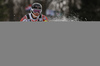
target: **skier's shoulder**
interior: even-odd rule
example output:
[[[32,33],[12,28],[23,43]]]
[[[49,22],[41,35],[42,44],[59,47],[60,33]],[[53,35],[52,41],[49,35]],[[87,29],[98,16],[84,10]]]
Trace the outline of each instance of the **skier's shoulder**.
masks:
[[[46,16],[42,14],[42,17],[46,17]]]
[[[48,19],[45,15],[42,14],[43,19],[49,20]]]
[[[42,14],[38,17],[41,18],[46,18],[46,16]]]
[[[31,13],[26,13],[28,14],[24,15],[20,21],[26,21],[30,20],[31,16]]]
[[[27,16],[25,14],[20,21],[26,21],[27,20]]]
[[[31,19],[30,18],[31,13],[29,13],[25,15],[27,18],[27,19]]]

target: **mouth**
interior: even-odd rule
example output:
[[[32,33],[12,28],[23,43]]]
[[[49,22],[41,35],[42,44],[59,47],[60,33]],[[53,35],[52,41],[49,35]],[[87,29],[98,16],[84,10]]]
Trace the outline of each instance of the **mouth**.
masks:
[[[34,13],[35,16],[39,16],[39,13]]]
[[[39,15],[38,13],[33,13],[33,15],[36,19]]]

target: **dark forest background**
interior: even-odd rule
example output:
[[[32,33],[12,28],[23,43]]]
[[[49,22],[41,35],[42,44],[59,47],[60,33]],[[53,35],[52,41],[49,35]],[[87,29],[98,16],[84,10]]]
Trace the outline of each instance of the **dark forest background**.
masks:
[[[50,8],[50,6],[52,9],[52,5],[53,1],[56,1],[58,4],[59,6],[63,1],[66,2],[61,8],[60,5],[58,9],[61,9],[57,11],[59,12],[60,12],[67,18],[75,16],[75,17],[79,18],[80,21],[100,21],[100,0],[32,0],[34,1],[30,0],[19,0],[19,2],[16,0],[0,0],[0,21],[19,21],[24,15],[28,13],[28,11],[25,11],[25,7],[29,5],[30,4],[35,3],[33,2],[38,2],[42,4],[43,8],[43,12],[42,12],[45,16],[46,14],[46,10]],[[63,7],[66,8],[65,11],[64,9],[63,11]],[[56,8],[55,6],[55,12],[56,10],[57,12]],[[51,4],[51,6],[49,5]]]

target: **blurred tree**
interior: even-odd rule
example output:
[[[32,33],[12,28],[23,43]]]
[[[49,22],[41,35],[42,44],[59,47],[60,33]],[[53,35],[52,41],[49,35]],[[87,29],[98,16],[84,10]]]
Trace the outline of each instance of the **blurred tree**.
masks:
[[[3,21],[7,19],[7,13],[6,15],[7,9],[7,4],[3,4],[4,2],[4,0],[0,0],[0,21]]]
[[[14,5],[13,0],[9,0],[8,3],[9,7],[8,5],[9,9],[9,20],[12,21],[14,20],[14,8],[13,10]]]
[[[69,0],[69,15],[67,16],[76,16],[77,17],[79,12],[81,8],[81,0]]]
[[[89,21],[99,21],[100,19],[100,0],[82,0],[82,8],[79,13],[79,18],[84,21],[86,20]]]
[[[19,3],[17,0],[16,4],[17,2],[17,7],[19,7],[15,10],[17,10],[15,14],[14,12],[15,15],[14,20],[16,21],[20,21],[21,18],[26,14],[28,13],[25,11],[25,7],[29,5],[30,4],[30,0],[21,0]],[[16,6],[15,5],[15,7],[16,7]]]
[[[30,4],[30,0],[28,0],[28,4]]]

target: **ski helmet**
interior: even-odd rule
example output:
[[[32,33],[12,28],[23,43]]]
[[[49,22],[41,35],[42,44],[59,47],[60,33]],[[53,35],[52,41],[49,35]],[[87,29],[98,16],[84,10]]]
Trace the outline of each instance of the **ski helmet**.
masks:
[[[37,13],[37,11],[40,15],[42,12],[42,5],[39,3],[33,3],[31,7],[31,13]]]

